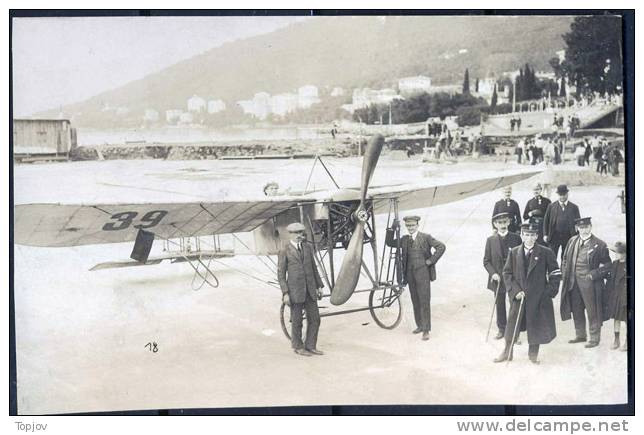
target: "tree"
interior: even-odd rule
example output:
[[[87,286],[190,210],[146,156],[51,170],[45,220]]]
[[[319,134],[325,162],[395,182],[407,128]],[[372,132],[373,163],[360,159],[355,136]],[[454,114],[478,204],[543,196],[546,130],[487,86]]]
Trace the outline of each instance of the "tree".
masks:
[[[608,16],[581,16],[575,18],[571,24],[570,31],[562,36],[566,44],[566,57],[570,65],[572,82],[577,86],[578,92],[582,89],[586,90],[611,93],[622,86],[622,73],[621,21],[620,17]]]
[[[470,93],[470,89],[469,72],[467,68],[466,68],[464,76],[463,87],[462,93],[466,95]]]
[[[559,96],[564,97],[566,97],[566,78],[564,75],[561,79],[561,82],[559,92]]]
[[[478,93],[479,91],[479,79],[477,76],[475,84],[475,92]]]
[[[493,93],[491,98],[490,109],[492,111],[494,111],[497,105],[498,98],[497,91],[497,87],[495,83]]]

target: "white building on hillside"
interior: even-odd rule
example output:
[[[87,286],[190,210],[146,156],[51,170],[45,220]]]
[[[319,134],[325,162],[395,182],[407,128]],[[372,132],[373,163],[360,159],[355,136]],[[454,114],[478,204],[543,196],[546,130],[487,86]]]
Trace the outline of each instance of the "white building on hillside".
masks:
[[[398,84],[399,92],[403,95],[407,95],[424,92],[429,92],[431,85],[431,79],[432,78],[420,75],[419,76],[400,78]]]
[[[353,93],[352,100],[354,110],[368,106],[372,104],[388,104],[393,101],[398,99],[402,99],[402,97],[396,93],[395,89],[388,88],[379,90],[375,90],[367,88],[355,89]]]
[[[153,109],[147,108],[149,109],[145,109],[143,118],[145,120],[143,121],[154,122],[158,121],[159,117],[159,112]]]
[[[313,105],[318,103],[320,101],[317,86],[311,85],[306,85],[298,88],[297,99],[297,108],[307,108]]]
[[[179,121],[180,124],[190,124],[192,123],[194,118],[193,117],[192,113],[187,112],[183,112],[180,116]]]
[[[331,92],[330,95],[333,97],[343,96],[345,93],[344,89],[341,87],[334,87]]]
[[[198,113],[206,110],[206,100],[196,95],[193,95],[192,97],[187,100],[187,108],[189,112],[194,112]]]
[[[225,110],[226,106],[225,102],[219,99],[217,100],[209,100],[207,104],[207,110],[209,114],[212,114],[220,112],[224,110]]]
[[[171,123],[176,123],[179,119],[183,111],[178,109],[169,109],[171,110],[166,110],[165,114],[166,118],[166,122]]]
[[[238,101],[237,103],[242,109],[244,113],[249,114],[263,121],[267,117],[270,112],[270,94],[264,92],[260,92],[255,94],[252,100],[246,100]]]
[[[270,98],[270,113],[282,116],[294,111],[299,107],[300,101],[299,95],[287,93],[282,94],[275,95]]]

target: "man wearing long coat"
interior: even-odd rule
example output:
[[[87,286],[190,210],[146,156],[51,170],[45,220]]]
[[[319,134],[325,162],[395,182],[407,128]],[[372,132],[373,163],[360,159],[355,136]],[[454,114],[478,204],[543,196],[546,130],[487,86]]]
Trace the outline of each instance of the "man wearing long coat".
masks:
[[[562,267],[563,281],[560,305],[561,318],[565,321],[573,318],[576,336],[568,343],[578,343],[587,341],[586,326],[586,314],[588,317],[590,340],[584,347],[595,347],[599,344],[602,322],[609,319],[607,296],[604,291],[604,280],[600,268],[611,263],[611,259],[606,243],[592,234],[591,218],[586,217],[575,220],[579,234],[571,238],[566,246]]]
[[[501,355],[493,361],[498,362],[512,359],[512,344],[518,335],[520,331],[527,331],[529,350],[529,360],[538,365],[538,354],[540,345],[550,343],[556,336],[556,329],[554,315],[554,309],[552,300],[558,292],[561,273],[553,252],[547,247],[536,244],[538,229],[535,224],[523,224],[521,231],[521,236],[523,243],[511,250],[504,267],[503,276],[511,304],[505,336],[505,347]]]
[[[417,327],[412,333],[422,333],[422,340],[428,340],[431,327],[431,291],[430,282],[436,280],[436,272],[435,265],[443,254],[446,248],[444,244],[428,234],[418,231],[418,222],[421,218],[417,216],[407,216],[403,219],[409,233],[398,240],[394,234],[399,221],[394,221],[393,227],[387,230],[385,242],[388,247],[401,247],[402,271],[404,275],[403,283],[408,283],[414,312],[414,316]]]
[[[487,288],[493,292],[495,297],[496,315],[496,320],[498,332],[495,338],[500,340],[504,336],[507,322],[506,301],[506,289],[502,277],[503,269],[511,248],[518,246],[522,243],[521,237],[507,230],[510,223],[510,215],[507,213],[501,213],[494,216],[492,220],[497,232],[489,237],[486,241],[483,263],[484,267],[488,273],[488,279]]]
[[[577,205],[568,200],[568,195],[569,191],[567,185],[559,185],[557,188],[557,193],[559,197],[558,201],[553,202],[547,207],[543,224],[543,238],[557,257],[559,254],[559,249],[562,248],[562,255],[564,249],[570,238],[576,234],[575,224],[575,220],[581,217],[579,209]]]

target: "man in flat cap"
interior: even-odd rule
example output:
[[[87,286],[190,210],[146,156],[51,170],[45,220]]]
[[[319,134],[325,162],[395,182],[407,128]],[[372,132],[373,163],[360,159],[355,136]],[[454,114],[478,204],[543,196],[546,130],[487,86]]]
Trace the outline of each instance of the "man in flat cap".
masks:
[[[509,213],[504,212],[493,216],[492,222],[497,232],[489,237],[486,242],[483,264],[489,275],[488,280],[487,288],[494,292],[496,311],[496,320],[498,332],[495,338],[502,339],[505,333],[507,320],[505,299],[506,295],[506,289],[502,277],[503,268],[509,253],[512,248],[521,244],[522,240],[520,236],[508,230],[511,218]]]
[[[422,333],[422,340],[428,340],[431,327],[431,312],[430,307],[431,293],[430,282],[436,279],[435,265],[446,249],[445,245],[428,234],[418,232],[420,216],[407,216],[403,218],[408,234],[403,236],[400,240],[396,239],[395,232],[400,223],[395,219],[391,228],[387,230],[385,242],[389,247],[397,247],[399,242],[401,248],[402,270],[404,274],[404,282],[408,283],[414,312],[414,316],[417,327],[412,333]]]
[[[569,191],[566,185],[561,184],[557,188],[558,201],[553,202],[547,207],[544,218],[543,227],[544,240],[554,252],[555,256],[559,256],[559,249],[562,248],[562,259],[563,257],[563,250],[571,237],[576,234],[575,224],[575,220],[581,217],[578,206],[568,200],[568,195]]]
[[[556,336],[556,329],[554,315],[553,299],[558,291],[561,273],[554,254],[549,248],[536,243],[538,235],[538,227],[534,224],[522,224],[521,229],[522,244],[511,249],[503,270],[503,277],[511,305],[505,335],[505,346],[503,352],[493,361],[498,363],[512,358],[512,343],[521,331],[527,331],[528,342],[529,346],[528,355],[531,362],[535,364],[539,364],[538,356],[540,345],[550,343]]]
[[[317,338],[320,322],[320,318],[317,300],[321,298],[323,285],[315,263],[313,247],[306,242],[305,226],[298,222],[287,225],[290,241],[282,247],[278,255],[278,279],[283,295],[283,304],[290,305],[292,329],[291,333],[292,345],[294,352],[302,356],[321,355],[324,353],[316,348]],[[306,338],[303,344],[302,339],[303,311],[306,311],[307,323]]]
[[[529,200],[526,204],[523,215],[524,221],[529,221],[538,225],[539,229],[539,235],[537,243],[544,244],[543,237],[543,220],[548,206],[552,202],[549,198],[542,196],[542,185],[538,182],[533,189],[534,197]]]
[[[586,314],[588,317],[589,331],[589,339],[585,347],[590,348],[598,346],[600,339],[602,322],[609,318],[610,314],[606,308],[607,300],[604,290],[604,281],[601,267],[612,263],[606,243],[592,234],[592,225],[590,216],[574,220],[579,234],[571,238],[567,244],[564,252],[562,266],[563,281],[560,308],[562,320],[569,320],[572,316],[574,323],[576,336],[568,343],[578,343],[587,341],[586,326]]]
[[[508,213],[510,217],[509,231],[518,233],[522,221],[521,218],[521,214],[519,206],[517,202],[511,198],[512,194],[512,186],[507,186],[503,188],[503,195],[504,197],[495,203],[492,215],[493,216],[503,213]]]

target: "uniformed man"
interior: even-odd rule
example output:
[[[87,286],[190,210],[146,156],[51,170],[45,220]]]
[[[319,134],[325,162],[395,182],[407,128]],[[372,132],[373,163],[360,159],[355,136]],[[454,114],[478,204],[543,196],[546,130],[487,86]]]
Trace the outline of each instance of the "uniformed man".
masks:
[[[571,238],[567,244],[564,252],[562,265],[563,281],[560,308],[562,320],[569,320],[572,313],[576,336],[569,343],[587,342],[586,327],[586,315],[588,316],[589,332],[589,340],[585,347],[590,349],[599,345],[602,322],[608,319],[609,315],[604,308],[607,302],[604,292],[604,282],[601,267],[612,263],[606,243],[592,234],[592,225],[590,216],[574,220],[579,234]]]
[[[520,245],[522,241],[520,236],[508,230],[511,218],[509,213],[505,212],[496,215],[491,219],[497,232],[488,238],[486,242],[483,264],[489,275],[488,280],[487,288],[495,293],[496,320],[498,332],[494,339],[499,339],[503,338],[505,333],[507,320],[505,299],[506,295],[506,289],[502,277],[503,268],[511,248]]]
[[[300,223],[292,223],[287,226],[290,241],[280,251],[278,255],[278,279],[283,295],[283,303],[290,306],[292,329],[291,333],[292,347],[297,354],[304,356],[323,355],[323,352],[316,348],[317,339],[320,322],[320,318],[317,300],[321,298],[323,285],[315,264],[313,248],[306,240],[305,227]],[[306,311],[307,323],[306,338],[303,344],[302,339],[303,311]]]
[[[395,235],[396,228],[400,225],[398,221],[394,220],[392,227],[387,230],[385,242],[389,247],[397,247],[400,242],[401,249],[402,269],[404,275],[403,282],[408,283],[414,312],[414,316],[417,327],[412,333],[416,334],[422,332],[422,340],[428,340],[431,327],[431,293],[430,282],[436,279],[435,265],[446,249],[445,245],[428,234],[418,232],[420,216],[407,216],[403,218],[409,235],[402,236],[399,243]]]
[[[524,210],[523,219],[537,224],[539,228],[539,235],[537,243],[544,244],[543,235],[543,221],[548,205],[552,202],[549,198],[542,196],[542,185],[538,183],[533,187],[534,197],[527,202]]]
[[[559,249],[562,248],[562,259],[563,257],[563,250],[571,237],[576,234],[575,224],[575,220],[581,217],[578,206],[568,200],[568,195],[569,191],[566,185],[561,184],[557,188],[558,201],[552,203],[547,207],[544,218],[543,226],[544,240],[555,254],[555,256],[559,256]]]
[[[522,221],[521,218],[521,214],[519,206],[517,202],[511,198],[512,194],[512,186],[506,186],[503,190],[504,198],[495,203],[492,215],[493,216],[503,213],[509,213],[510,219],[509,231],[518,233]]]
[[[522,224],[521,231],[522,244],[511,249],[503,270],[503,277],[511,304],[505,335],[505,346],[503,352],[493,361],[498,363],[512,358],[512,342],[514,332],[527,331],[529,350],[529,358],[532,363],[539,364],[538,355],[540,345],[550,343],[556,336],[556,329],[552,299],[557,295],[561,273],[554,254],[548,247],[537,244],[538,228],[535,224]]]

